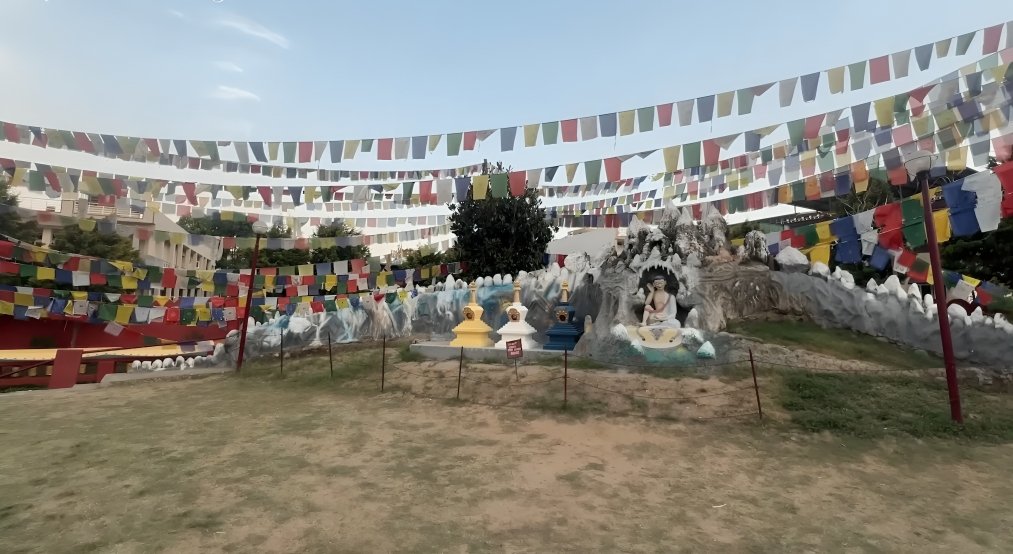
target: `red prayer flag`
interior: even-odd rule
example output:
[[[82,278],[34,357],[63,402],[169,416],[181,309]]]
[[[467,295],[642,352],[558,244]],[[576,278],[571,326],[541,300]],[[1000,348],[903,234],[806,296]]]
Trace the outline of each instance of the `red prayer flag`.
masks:
[[[1003,27],[1004,24],[1000,23],[984,30],[984,35],[982,55],[986,55],[992,53],[997,52]],[[1008,36],[1007,43],[1010,40]]]
[[[258,189],[264,203],[270,208],[272,204],[272,199],[271,188],[267,186],[259,186]]]
[[[871,84],[875,84],[888,81],[890,78],[890,68],[889,55],[886,55],[869,60],[870,82]]]
[[[420,200],[422,204],[435,204],[435,198],[432,194],[432,187],[433,181],[429,180],[420,182]]]
[[[1004,218],[1013,217],[1013,162],[1007,162],[993,169],[995,173],[1001,182],[1003,194],[1001,205],[1001,216]]]
[[[182,182],[182,188],[186,197],[188,202],[192,205],[197,205],[197,199],[196,194],[195,183],[191,182]]]
[[[378,140],[378,145],[377,160],[392,160],[392,152],[393,138],[382,138]]]
[[[526,171],[516,171],[509,174],[509,186],[511,194],[516,197],[524,195],[526,184]]]
[[[902,221],[902,215],[900,203],[891,203],[893,204],[882,205],[876,208],[874,214],[874,221],[878,228],[879,245],[889,250],[898,250],[903,248]]]
[[[606,171],[606,178],[608,182],[617,182],[621,180],[621,167],[622,161],[617,157],[604,159],[605,173]]]
[[[299,163],[306,163],[311,161],[313,153],[313,143],[308,141],[302,141],[298,143],[298,159]]]
[[[578,123],[577,119],[561,120],[562,134],[562,138],[563,142],[577,142],[577,127]]]
[[[716,165],[718,162],[720,154],[720,146],[715,140],[707,139],[702,141],[703,156],[705,165]]]
[[[477,132],[475,131],[464,132],[463,139],[463,149],[469,151],[475,149],[477,138]]]
[[[93,274],[89,274],[89,281],[91,285],[107,285],[107,280],[105,275],[97,274],[91,273]]]
[[[668,103],[655,106],[658,114],[659,126],[663,127],[671,125],[673,110],[673,103]]]
[[[4,133],[7,141],[15,143],[20,143],[20,133],[15,123],[4,122]]]
[[[78,149],[90,153],[95,153],[94,147],[91,141],[84,132],[75,132],[73,134]]]
[[[160,150],[159,145],[157,139],[143,139],[145,144],[149,150],[153,155],[160,155]]]
[[[161,288],[168,289],[174,289],[176,284],[176,280],[175,269],[171,268],[164,268],[163,272],[161,284]]]

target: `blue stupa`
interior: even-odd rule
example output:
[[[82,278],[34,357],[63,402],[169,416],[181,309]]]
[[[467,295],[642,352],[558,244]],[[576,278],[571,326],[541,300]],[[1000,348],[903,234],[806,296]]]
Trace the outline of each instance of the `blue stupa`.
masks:
[[[575,310],[568,302],[569,290],[568,283],[565,279],[561,285],[561,300],[555,308],[554,313],[555,322],[546,332],[549,341],[542,348],[549,350],[572,351],[583,333],[583,329],[574,324]]]

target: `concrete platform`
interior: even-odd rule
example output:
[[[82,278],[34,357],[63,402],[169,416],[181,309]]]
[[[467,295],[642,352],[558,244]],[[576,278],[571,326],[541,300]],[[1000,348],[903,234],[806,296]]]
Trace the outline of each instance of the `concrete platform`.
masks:
[[[429,359],[439,360],[456,359],[460,356],[461,347],[449,346],[449,342],[442,342],[432,341],[412,344],[409,349]],[[464,348],[464,358],[471,360],[493,360],[505,362],[511,361],[506,357],[506,350],[495,348]],[[562,351],[537,349],[524,350],[521,361],[527,360],[531,361],[549,359],[560,359],[564,356]]]

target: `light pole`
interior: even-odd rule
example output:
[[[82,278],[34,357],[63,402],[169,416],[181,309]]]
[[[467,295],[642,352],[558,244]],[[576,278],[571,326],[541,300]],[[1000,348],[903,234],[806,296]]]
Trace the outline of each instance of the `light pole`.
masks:
[[[929,174],[932,163],[933,155],[929,152],[920,150],[913,153],[905,164],[910,179],[920,187],[927,241],[930,256],[934,295],[936,304],[949,397],[949,401],[952,421],[963,423],[959,389],[950,326],[948,318],[946,298],[938,244],[936,234],[929,191]]]
[[[239,346],[237,360],[237,372],[241,371],[244,357],[248,326],[252,311],[252,301],[254,289],[254,283],[258,265],[260,241],[261,237],[268,231],[268,226],[263,222],[258,220],[251,225],[256,237],[251,262],[251,275],[246,297],[246,304],[244,313],[244,317],[241,324]]]

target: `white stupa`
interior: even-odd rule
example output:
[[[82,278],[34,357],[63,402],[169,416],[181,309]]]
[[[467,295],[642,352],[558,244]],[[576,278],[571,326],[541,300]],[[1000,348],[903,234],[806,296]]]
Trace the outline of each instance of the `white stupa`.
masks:
[[[528,310],[520,301],[520,293],[521,289],[520,280],[513,281],[513,302],[507,309],[508,322],[497,331],[501,338],[495,345],[496,348],[505,349],[507,342],[514,340],[521,340],[523,349],[528,350],[540,347],[531,337],[538,331],[525,321]]]

